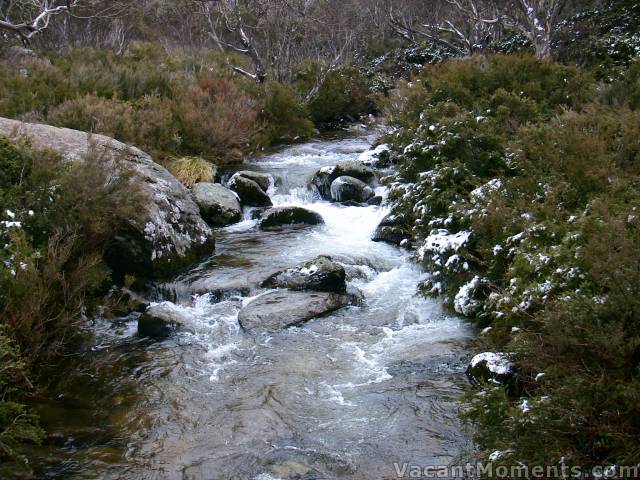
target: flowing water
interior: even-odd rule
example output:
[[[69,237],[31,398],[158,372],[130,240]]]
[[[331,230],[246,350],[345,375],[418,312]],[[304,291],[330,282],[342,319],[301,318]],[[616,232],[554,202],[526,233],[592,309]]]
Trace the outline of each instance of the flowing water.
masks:
[[[44,478],[169,479],[396,479],[394,463],[420,465],[447,465],[469,446],[457,416],[463,387],[465,346],[472,334],[468,325],[443,311],[438,301],[417,297],[416,286],[426,276],[411,263],[408,252],[369,240],[386,207],[345,207],[317,200],[306,187],[309,177],[319,168],[354,158],[369,147],[372,138],[364,134],[352,138],[310,142],[258,160],[244,167],[272,174],[278,180],[270,193],[276,205],[302,205],[323,215],[325,226],[266,233],[258,230],[249,210],[245,221],[218,232],[215,253],[190,271],[159,288],[157,300],[170,298],[189,314],[190,328],[163,342],[151,342],[137,337],[135,315],[118,321],[95,321],[96,345],[74,362],[75,371],[58,382],[58,400],[39,406],[44,420],[54,433],[40,452],[40,469]],[[240,307],[262,291],[256,285],[271,273],[321,254],[332,255],[349,265],[351,284],[362,290],[366,298],[362,306],[350,307],[275,334],[251,336],[240,329],[236,318]]]

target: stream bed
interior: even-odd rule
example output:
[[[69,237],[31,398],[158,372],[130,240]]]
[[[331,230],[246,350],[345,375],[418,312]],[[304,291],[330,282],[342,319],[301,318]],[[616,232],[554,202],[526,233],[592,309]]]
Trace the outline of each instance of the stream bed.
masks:
[[[257,160],[242,167],[268,173],[279,179],[270,191],[274,205],[299,205],[320,213],[326,221],[324,226],[268,232],[258,230],[249,210],[241,223],[217,231],[215,253],[171,282],[159,285],[155,301],[172,300],[189,315],[189,328],[161,342],[138,338],[135,314],[117,321],[95,320],[96,344],[79,358],[70,359],[74,371],[58,381],[55,399],[37,407],[51,435],[36,453],[41,478],[90,479],[288,479],[397,479],[394,464],[447,465],[468,450],[469,442],[458,417],[465,380],[467,345],[473,334],[471,326],[444,311],[439,300],[416,296],[416,286],[426,275],[410,261],[410,252],[369,239],[386,212],[386,207],[347,207],[318,200],[307,187],[308,180],[319,168],[354,159],[369,148],[375,137],[366,132],[345,138],[312,141]],[[300,326],[269,334],[248,334],[240,329],[237,319],[240,308],[263,291],[256,286],[270,274],[323,254],[333,256],[350,265],[351,284],[364,292],[364,305],[348,307]]]

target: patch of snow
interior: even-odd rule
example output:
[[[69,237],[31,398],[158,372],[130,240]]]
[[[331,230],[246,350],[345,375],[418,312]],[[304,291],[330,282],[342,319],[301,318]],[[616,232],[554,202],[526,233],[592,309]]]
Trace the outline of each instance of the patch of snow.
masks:
[[[458,251],[467,244],[471,236],[471,232],[465,231],[451,234],[448,230],[442,229],[432,232],[426,239],[423,245],[418,251],[419,258],[423,260],[428,254],[437,255],[441,255],[449,252],[454,253]]]
[[[486,362],[487,367],[491,373],[498,375],[504,375],[510,373],[512,365],[507,356],[503,353],[488,352],[484,352],[474,356],[472,359],[470,364],[472,368],[476,367],[480,362]]]
[[[489,455],[488,459],[490,462],[494,462],[504,457],[511,455],[514,451],[509,449],[504,451],[497,450],[493,452]]]
[[[481,306],[480,302],[473,297],[477,288],[479,287],[481,282],[480,277],[476,276],[468,283],[462,286],[456,295],[454,301],[454,308],[457,313],[467,316],[473,316]]]
[[[363,163],[370,163],[374,160],[380,157],[380,155],[386,152],[390,151],[390,146],[387,144],[381,144],[374,149],[364,152],[360,154],[357,160]]]
[[[485,198],[490,193],[499,190],[503,185],[500,179],[496,178],[491,180],[485,184],[473,190],[470,194],[471,198],[475,200],[481,200]]]

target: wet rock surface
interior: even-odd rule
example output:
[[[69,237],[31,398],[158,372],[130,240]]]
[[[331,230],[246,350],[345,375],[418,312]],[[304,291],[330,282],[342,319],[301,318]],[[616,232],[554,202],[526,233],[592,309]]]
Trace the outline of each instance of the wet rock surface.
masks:
[[[324,220],[321,215],[313,211],[300,207],[277,207],[268,210],[262,214],[262,218],[258,226],[263,230],[276,229],[285,227],[311,225],[310,226],[323,224]]]
[[[275,332],[290,327],[299,325],[316,317],[335,311],[348,305],[353,301],[349,295],[323,292],[277,291],[265,294],[252,301],[239,312],[238,320],[243,329],[250,332]]]
[[[238,197],[234,192],[220,184],[206,183],[197,183],[191,187],[191,193],[195,203],[198,205],[201,214],[204,219],[210,226],[217,227],[226,226],[240,221],[242,217],[242,209]]]

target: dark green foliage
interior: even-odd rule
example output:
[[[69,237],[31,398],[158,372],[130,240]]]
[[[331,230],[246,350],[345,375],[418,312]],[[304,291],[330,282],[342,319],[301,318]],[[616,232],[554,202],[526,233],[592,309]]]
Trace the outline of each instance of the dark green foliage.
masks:
[[[265,92],[266,96],[263,109],[259,117],[264,124],[263,143],[267,145],[273,145],[306,139],[312,135],[315,130],[313,122],[309,118],[309,114],[306,108],[301,105],[292,89],[282,84],[272,83],[267,86]]]
[[[343,121],[352,121],[364,114],[373,113],[375,109],[375,105],[371,97],[368,81],[359,69],[353,66],[344,66],[328,72],[316,92],[312,97],[308,105],[311,117],[316,125],[323,126]],[[304,66],[295,85],[302,94],[313,91],[318,78],[322,78],[319,64],[309,63]]]
[[[562,458],[572,465],[635,464],[640,460],[640,452],[634,440],[640,433],[640,361],[639,286],[640,256],[640,115],[637,109],[635,65],[616,82],[603,88],[584,71],[530,58],[499,56],[450,62],[427,69],[390,101],[390,117],[397,130],[389,136],[401,174],[390,191],[394,213],[404,215],[418,243],[439,229],[471,234],[464,246],[435,259],[425,255],[424,262],[438,280],[426,286],[428,293],[445,293],[445,301],[452,305],[461,285],[479,275],[484,287],[473,292],[481,307],[475,315],[480,325],[492,327],[480,337],[478,349],[510,353],[521,377],[523,395],[514,399],[503,387],[489,386],[479,396],[470,392],[468,416],[477,428],[475,437],[482,459],[497,450],[508,453],[495,462],[555,465]]]
[[[599,78],[606,80],[617,76],[627,68],[637,57],[640,47],[640,4],[634,0],[608,0],[592,8],[586,8],[562,22],[559,26],[554,48],[556,57],[561,61],[568,63],[575,63],[593,68]]]

